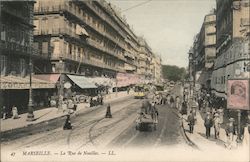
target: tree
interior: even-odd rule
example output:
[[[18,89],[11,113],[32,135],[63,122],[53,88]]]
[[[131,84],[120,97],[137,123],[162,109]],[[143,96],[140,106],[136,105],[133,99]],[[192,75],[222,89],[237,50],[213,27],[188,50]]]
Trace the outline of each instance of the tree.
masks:
[[[173,65],[162,65],[162,74],[164,79],[166,79],[171,80],[177,82],[175,81],[179,81],[183,80],[186,74],[186,72],[185,68],[182,67],[181,69],[180,67]]]

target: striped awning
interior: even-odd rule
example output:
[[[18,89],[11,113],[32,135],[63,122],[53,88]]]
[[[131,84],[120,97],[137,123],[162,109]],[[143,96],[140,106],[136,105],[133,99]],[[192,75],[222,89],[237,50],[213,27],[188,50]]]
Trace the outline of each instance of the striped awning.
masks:
[[[71,75],[67,75],[72,82],[73,82],[82,89],[88,89],[97,88],[97,86],[93,83],[90,81],[92,80],[84,76]]]

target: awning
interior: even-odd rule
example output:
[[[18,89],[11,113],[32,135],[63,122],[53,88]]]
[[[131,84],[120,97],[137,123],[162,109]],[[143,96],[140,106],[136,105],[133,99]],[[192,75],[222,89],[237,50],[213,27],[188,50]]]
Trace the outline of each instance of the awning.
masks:
[[[34,79],[35,78],[47,81],[51,83],[55,83],[54,84],[59,80],[60,74],[36,74],[38,75],[34,75]]]
[[[108,86],[112,87],[113,83],[111,79],[110,78],[100,77],[92,77],[88,78],[92,83],[98,86]]]
[[[117,80],[117,87],[124,87],[128,86],[132,84],[136,84],[140,83],[140,79],[138,75],[127,73],[118,73],[116,78]]]
[[[80,87],[80,88],[85,89],[97,88],[97,86],[93,83],[92,83],[90,79],[84,76],[71,75],[67,75],[74,83]]]
[[[0,89],[29,89],[30,84],[30,80],[29,76],[23,77],[21,77],[10,75],[6,76],[1,76],[0,79]],[[34,76],[36,75],[33,75],[32,78],[32,89],[46,89],[55,88],[55,84],[48,81],[39,79]]]

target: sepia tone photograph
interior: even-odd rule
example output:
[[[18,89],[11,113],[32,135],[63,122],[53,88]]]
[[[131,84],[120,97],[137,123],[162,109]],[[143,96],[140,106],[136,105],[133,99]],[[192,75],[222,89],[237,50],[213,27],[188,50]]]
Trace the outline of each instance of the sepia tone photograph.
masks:
[[[26,0],[0,0],[0,25],[1,30],[0,61],[1,155],[1,162],[111,162],[125,161],[130,162],[250,162],[250,0]]]

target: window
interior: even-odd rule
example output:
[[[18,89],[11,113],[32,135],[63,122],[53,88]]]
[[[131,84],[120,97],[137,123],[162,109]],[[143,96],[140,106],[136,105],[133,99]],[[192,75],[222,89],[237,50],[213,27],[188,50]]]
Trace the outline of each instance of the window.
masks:
[[[7,57],[4,55],[0,55],[0,69],[1,75],[6,75],[7,63]]]
[[[72,45],[70,43],[69,48],[69,54],[72,55]]]
[[[48,42],[42,42],[42,54],[47,54],[48,52]]]
[[[78,47],[78,57],[81,57],[81,49],[82,48]]]
[[[1,25],[1,40],[6,40],[6,29],[5,25]]]
[[[26,67],[26,63],[24,59],[20,59],[20,72],[21,76],[25,76]]]

